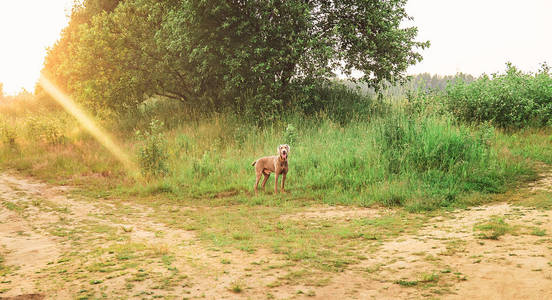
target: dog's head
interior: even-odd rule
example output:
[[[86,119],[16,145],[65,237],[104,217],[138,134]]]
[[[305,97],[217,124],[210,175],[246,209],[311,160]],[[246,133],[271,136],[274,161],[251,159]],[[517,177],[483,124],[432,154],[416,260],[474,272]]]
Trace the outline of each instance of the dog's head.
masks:
[[[278,151],[279,155],[282,160],[287,160],[290,150],[290,146],[286,144],[283,144],[278,146]]]

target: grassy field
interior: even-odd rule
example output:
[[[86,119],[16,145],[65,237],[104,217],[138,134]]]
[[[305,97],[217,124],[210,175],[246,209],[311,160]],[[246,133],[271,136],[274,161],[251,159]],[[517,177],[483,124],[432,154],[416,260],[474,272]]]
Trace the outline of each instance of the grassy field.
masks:
[[[166,118],[172,107],[149,107],[144,121],[121,119],[118,127],[110,120],[101,121],[142,169],[140,178],[127,177],[126,170],[115,159],[81,128],[78,122],[61,110],[41,108],[31,100],[9,105],[3,104],[0,125],[2,141],[0,152],[2,166],[57,183],[81,186],[87,194],[147,197],[157,195],[191,202],[224,198],[228,201],[253,204],[282,203],[289,200],[302,199],[319,203],[364,206],[401,206],[413,211],[431,210],[440,207],[454,207],[473,200],[478,195],[501,192],[535,176],[535,167],[552,159],[548,129],[530,129],[512,132],[500,130],[488,125],[461,125],[445,114],[438,114],[429,109],[417,112],[415,104],[397,102],[370,116],[358,115],[342,125],[323,113],[309,118],[293,114],[262,127],[242,121],[228,114],[214,115],[207,118],[192,118],[183,111],[172,120]],[[254,178],[251,162],[261,156],[275,154],[277,144],[286,143],[291,144],[290,173],[287,183],[289,194],[274,197],[270,188],[262,195],[255,197],[251,194]]]
[[[504,128],[490,122],[460,122],[448,108],[442,94],[422,92],[406,99],[389,101],[363,98],[361,107],[328,108],[317,113],[294,112],[260,125],[227,113],[203,115],[162,100],[152,100],[133,113],[117,117],[107,113],[96,116],[96,122],[107,129],[140,169],[140,176],[133,176],[73,118],[54,104],[30,97],[0,104],[0,196],[9,231],[45,247],[46,256],[37,259],[37,268],[13,267],[21,247],[0,251],[0,273],[13,279],[3,280],[1,293],[17,293],[17,274],[40,274],[32,281],[45,287],[38,292],[61,297],[89,299],[104,297],[176,298],[176,294],[210,298],[221,294],[273,298],[336,296],[333,288],[356,296],[366,279],[380,289],[378,295],[393,297],[429,297],[454,294],[453,286],[469,294],[471,278],[481,274],[465,266],[487,262],[489,269],[507,253],[485,245],[486,241],[503,241],[509,250],[512,236],[522,236],[535,257],[540,257],[548,242],[548,215],[540,210],[551,209],[549,165],[552,161],[551,129],[547,127]],[[256,197],[252,192],[255,178],[251,162],[261,156],[274,154],[279,143],[291,144],[290,165],[286,194],[273,195],[271,180],[265,192]],[[532,264],[522,261],[515,263],[525,272],[546,272],[542,259]],[[339,92],[327,92],[333,104],[339,103]],[[29,182],[18,175],[40,179],[49,184]],[[499,201],[511,204],[481,205]],[[70,193],[59,186],[71,186]]]
[[[442,210],[420,213],[408,212],[401,208],[361,208],[353,206],[330,206],[303,199],[276,199],[262,203],[242,203],[232,198],[186,200],[159,195],[100,198],[92,197],[57,186],[19,177],[9,173],[0,175],[0,196],[3,205],[1,214],[6,217],[0,232],[7,264],[2,264],[3,279],[0,283],[0,294],[11,296],[33,291],[53,299],[142,298],[151,299],[242,298],[295,299],[336,297],[345,298],[365,297],[365,291],[378,291],[372,295],[396,298],[429,298],[471,294],[474,288],[485,288],[507,297],[520,293],[517,287],[530,286],[536,289],[522,290],[545,297],[549,291],[545,288],[551,277],[549,262],[551,185],[537,184],[546,190],[534,192],[527,188],[496,195],[487,200],[509,200],[511,204],[500,203],[454,211]],[[38,249],[30,266],[26,262],[29,249]],[[517,285],[503,285],[513,277]],[[488,294],[473,295],[484,299]]]

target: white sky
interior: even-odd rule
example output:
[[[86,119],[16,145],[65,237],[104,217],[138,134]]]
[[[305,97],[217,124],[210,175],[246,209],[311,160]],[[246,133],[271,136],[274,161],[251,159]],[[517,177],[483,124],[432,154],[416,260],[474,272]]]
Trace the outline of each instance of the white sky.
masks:
[[[414,25],[419,28],[419,40],[431,40],[431,47],[423,51],[424,60],[419,64],[408,69],[410,74],[425,72],[436,74],[453,74],[460,72],[476,75],[504,71],[507,60],[525,71],[536,71],[540,63],[545,62],[552,64],[552,41],[550,31],[552,27],[552,0],[409,0],[407,7],[408,14],[414,17]],[[58,39],[61,29],[67,25],[67,15],[73,0],[0,0],[0,80],[4,85],[4,91],[8,94],[13,94],[24,88],[32,92],[41,70],[47,46],[51,45]]]
[[[419,28],[419,40],[430,40],[431,46],[422,52],[424,59],[421,63],[408,69],[410,74],[426,72],[436,74],[448,75],[462,72],[474,75],[487,74],[505,70],[505,64],[508,60],[524,71],[537,71],[541,63],[545,61],[552,65],[552,0],[409,0],[406,8],[409,15],[414,17],[414,24]]]
[[[72,0],[0,0],[0,82],[4,84],[4,93],[9,94],[15,94],[24,88],[32,92],[34,88],[43,65],[43,60],[46,53],[46,47],[53,45],[58,38],[61,31],[67,24],[68,20],[66,16],[69,12],[72,4]]]

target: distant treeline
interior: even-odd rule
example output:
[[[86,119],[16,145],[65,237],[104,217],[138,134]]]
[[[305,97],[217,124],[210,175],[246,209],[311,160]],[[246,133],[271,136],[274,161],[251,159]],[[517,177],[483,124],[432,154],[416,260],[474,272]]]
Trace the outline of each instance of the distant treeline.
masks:
[[[403,84],[395,84],[385,83],[383,89],[379,91],[384,97],[392,99],[403,98],[410,92],[414,92],[422,90],[425,91],[444,91],[447,85],[456,83],[460,80],[466,83],[470,83],[476,80],[477,78],[469,74],[461,73],[454,75],[439,75],[437,74],[433,75],[429,73],[422,73],[410,76],[409,80]],[[352,88],[358,90],[361,94],[376,97],[378,93],[375,89],[368,86],[362,83],[355,83],[350,81],[344,80],[343,83]]]

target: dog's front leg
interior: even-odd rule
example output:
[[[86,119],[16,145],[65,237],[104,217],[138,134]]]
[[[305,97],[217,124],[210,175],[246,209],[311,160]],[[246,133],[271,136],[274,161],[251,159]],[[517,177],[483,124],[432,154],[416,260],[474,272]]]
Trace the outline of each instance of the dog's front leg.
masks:
[[[284,173],[283,172],[282,177],[281,192],[284,193],[285,193],[285,187],[286,173]]]
[[[279,173],[277,172],[275,172],[275,194],[279,193],[278,192],[278,188],[277,190],[278,185],[278,181]]]

